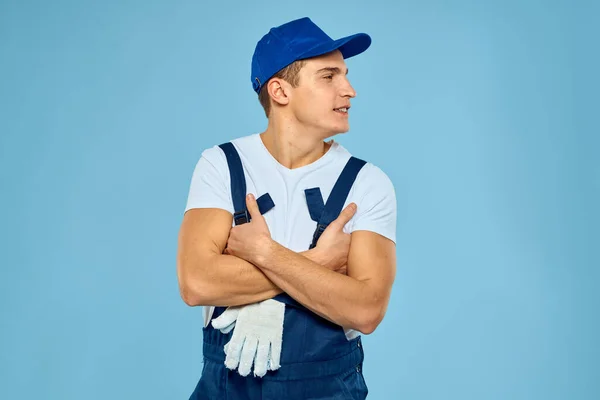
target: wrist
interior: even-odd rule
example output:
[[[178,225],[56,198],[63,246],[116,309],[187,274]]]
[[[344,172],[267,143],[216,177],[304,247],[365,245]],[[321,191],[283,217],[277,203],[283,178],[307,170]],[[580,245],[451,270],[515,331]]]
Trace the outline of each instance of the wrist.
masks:
[[[326,266],[326,264],[327,264],[325,255],[321,250],[320,248],[316,247],[313,248],[308,250],[301,253],[303,255],[307,258],[313,262],[318,264],[322,266]]]
[[[307,255],[307,258],[323,267],[324,267],[330,270],[335,270],[340,266],[336,264],[336,259],[331,251],[323,250],[324,248],[316,247],[308,251],[313,252],[309,255]]]
[[[270,259],[275,248],[276,242],[270,237],[265,236],[260,240],[257,253],[254,256],[254,260],[251,260],[253,264],[260,268],[264,266],[266,262]]]

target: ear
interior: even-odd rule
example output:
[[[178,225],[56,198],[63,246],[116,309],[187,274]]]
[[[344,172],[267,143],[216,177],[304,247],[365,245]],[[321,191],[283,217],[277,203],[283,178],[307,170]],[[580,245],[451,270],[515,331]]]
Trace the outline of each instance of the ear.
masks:
[[[288,97],[291,87],[285,80],[277,78],[272,78],[267,85],[268,92],[273,101],[281,105],[287,105],[289,102],[289,97]]]

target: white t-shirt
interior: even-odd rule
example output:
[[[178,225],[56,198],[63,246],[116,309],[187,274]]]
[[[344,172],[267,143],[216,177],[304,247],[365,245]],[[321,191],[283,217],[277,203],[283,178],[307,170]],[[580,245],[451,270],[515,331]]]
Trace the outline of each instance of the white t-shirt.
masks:
[[[342,145],[334,141],[329,149],[322,157],[310,164],[298,168],[290,169],[280,164],[269,152],[258,133],[231,140],[242,161],[246,182],[247,193],[252,193],[257,198],[266,193],[270,194],[275,206],[264,215],[273,240],[295,252],[301,252],[309,249],[317,223],[310,218],[304,189],[319,187],[325,204],[334,185],[351,155]],[[357,204],[357,212],[344,228],[344,232],[349,233],[359,230],[373,231],[396,242],[396,199],[394,187],[388,176],[380,169],[368,161],[359,172],[342,209],[352,202]],[[226,156],[218,145],[204,151],[196,165],[193,174],[185,211],[194,208],[220,208],[234,214],[231,193],[230,177]],[[203,307],[204,327],[208,325],[214,311],[212,307]],[[359,335],[357,331],[345,329],[347,338],[351,339]]]

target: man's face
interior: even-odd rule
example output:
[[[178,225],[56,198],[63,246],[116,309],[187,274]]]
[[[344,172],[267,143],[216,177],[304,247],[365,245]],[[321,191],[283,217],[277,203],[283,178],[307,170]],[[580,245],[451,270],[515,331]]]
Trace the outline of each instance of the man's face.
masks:
[[[323,132],[323,137],[328,137],[340,133],[349,131],[348,111],[338,109],[350,106],[350,99],[355,97],[356,93],[347,78],[347,69],[341,52],[337,50],[328,54],[306,60],[305,64],[299,72],[299,86],[291,90],[289,106],[299,123],[309,129]]]

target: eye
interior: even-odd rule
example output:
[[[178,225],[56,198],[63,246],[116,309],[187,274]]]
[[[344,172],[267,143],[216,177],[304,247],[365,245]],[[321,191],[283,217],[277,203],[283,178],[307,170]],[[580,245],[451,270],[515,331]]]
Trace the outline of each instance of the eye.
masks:
[[[328,75],[323,78],[327,79],[332,79],[333,77],[333,75]]]

